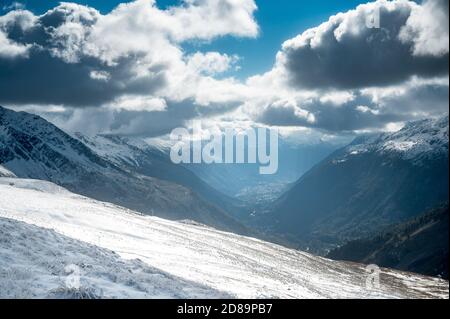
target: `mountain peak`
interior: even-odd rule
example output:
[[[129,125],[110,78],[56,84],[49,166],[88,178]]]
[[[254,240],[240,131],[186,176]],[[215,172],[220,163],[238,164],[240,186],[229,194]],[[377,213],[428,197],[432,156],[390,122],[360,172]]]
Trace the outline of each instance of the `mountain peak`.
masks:
[[[447,116],[434,119],[425,119],[416,121],[408,122],[403,128],[396,132],[376,135],[366,135],[358,137],[348,146],[346,147],[343,160],[349,156],[361,154],[369,152],[375,152],[390,156],[399,156],[406,160],[411,160],[416,164],[421,164],[421,159],[448,154],[449,132],[449,121]]]

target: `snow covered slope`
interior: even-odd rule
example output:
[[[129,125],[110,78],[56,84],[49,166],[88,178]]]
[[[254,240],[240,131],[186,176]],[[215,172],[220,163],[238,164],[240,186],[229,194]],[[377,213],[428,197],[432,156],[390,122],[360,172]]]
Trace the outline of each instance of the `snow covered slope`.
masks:
[[[191,184],[180,184],[178,180],[159,178],[155,172],[172,172],[176,176],[184,176],[170,167],[149,164],[152,158],[137,163],[144,164],[145,171],[138,171],[125,159],[132,160],[132,156],[146,156],[135,146],[133,151],[128,144],[112,141],[108,144],[104,140],[103,151],[112,156],[100,155],[82,142],[66,133],[39,116],[23,112],[17,112],[0,107],[0,166],[1,164],[0,176],[7,175],[5,169],[11,172],[17,177],[47,180],[62,186],[76,193],[100,200],[114,203],[144,213],[174,220],[191,219],[217,228],[242,234],[248,234],[249,230],[227,214],[221,206],[210,202],[208,196],[200,196]],[[190,180],[188,175],[184,180]],[[135,161],[141,159],[134,157]],[[208,185],[203,185],[205,190]]]
[[[230,295],[216,291],[208,287],[175,277],[155,268],[150,267],[139,260],[126,260],[109,250],[103,249],[59,234],[54,231],[17,221],[12,219],[0,218],[0,298],[117,298],[190,298],[194,297],[203,298],[209,297],[226,298]],[[80,289],[75,288],[75,282],[67,286],[66,281],[71,279],[75,268],[81,274]]]
[[[82,277],[82,293],[105,297],[118,296],[157,297],[166,296],[195,298],[200,296],[217,297],[220,291],[224,296],[250,298],[278,297],[293,298],[448,298],[448,282],[439,279],[383,269],[380,277],[381,285],[380,289],[366,289],[367,274],[363,265],[333,261],[258,240],[219,231],[206,227],[165,220],[154,217],[140,215],[117,206],[76,195],[50,183],[41,181],[5,178],[0,178],[0,259],[1,263],[0,280],[0,294],[32,296],[72,296],[75,292],[58,288],[57,281],[61,274],[61,264],[73,263],[87,270],[86,278]],[[15,292],[17,279],[20,284]],[[21,267],[22,262],[30,268]],[[104,249],[115,251],[116,255]],[[96,292],[101,288],[103,293]]]

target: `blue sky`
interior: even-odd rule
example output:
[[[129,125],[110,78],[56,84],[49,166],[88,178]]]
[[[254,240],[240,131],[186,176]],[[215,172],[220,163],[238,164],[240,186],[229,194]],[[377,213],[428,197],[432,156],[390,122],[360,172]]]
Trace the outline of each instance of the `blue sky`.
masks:
[[[327,20],[331,15],[352,9],[358,5],[368,1],[354,0],[337,1],[323,0],[312,1],[308,0],[256,0],[258,10],[255,15],[260,28],[260,35],[257,39],[239,38],[229,36],[215,40],[209,43],[192,43],[184,44],[183,48],[187,51],[217,51],[231,55],[236,54],[241,57],[240,65],[241,69],[224,75],[233,75],[241,79],[270,70],[274,62],[276,53],[284,41],[295,36],[307,29]],[[94,7],[103,13],[107,13],[120,3],[128,1],[114,0],[67,0],[67,2],[74,2]],[[26,8],[37,14],[43,13],[49,9],[55,7],[60,1],[42,0],[23,0],[18,2],[24,4]],[[181,0],[156,0],[160,8],[179,4]],[[6,0],[10,3],[15,1]]]

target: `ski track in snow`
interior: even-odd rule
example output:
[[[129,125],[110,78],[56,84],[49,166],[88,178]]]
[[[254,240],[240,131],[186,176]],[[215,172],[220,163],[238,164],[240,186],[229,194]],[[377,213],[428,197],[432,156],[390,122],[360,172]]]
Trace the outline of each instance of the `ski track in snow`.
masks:
[[[333,261],[251,238],[218,231],[211,228],[166,220],[138,214],[121,207],[79,196],[49,182],[0,177],[0,217],[4,218],[1,225],[0,244],[0,286],[12,287],[8,279],[23,275],[23,283],[39,277],[47,283],[33,290],[32,297],[47,297],[56,292],[59,297],[71,297],[70,292],[59,290],[55,282],[61,275],[61,268],[54,273],[43,270],[42,263],[86,263],[94,268],[83,278],[87,291],[102,291],[101,297],[129,297],[146,298],[175,297],[196,298],[200,297],[267,298],[448,298],[448,281],[382,268],[380,289],[366,289],[367,272],[364,265]],[[10,219],[37,226],[37,228],[24,224],[16,225],[17,230],[6,236],[4,229],[12,228]],[[21,235],[30,237],[13,244],[7,242],[9,237],[16,238]],[[29,258],[23,267],[19,266],[27,254],[38,255],[42,258]],[[24,283],[22,293],[26,295],[33,286],[27,287]],[[108,273],[122,278],[115,281],[108,277]],[[18,245],[31,247],[25,250],[13,249]],[[133,275],[137,269],[149,276]],[[127,285],[128,280],[136,282],[138,286],[131,284]],[[159,274],[156,279],[152,281],[152,274]],[[59,258],[52,257],[51,251]]]

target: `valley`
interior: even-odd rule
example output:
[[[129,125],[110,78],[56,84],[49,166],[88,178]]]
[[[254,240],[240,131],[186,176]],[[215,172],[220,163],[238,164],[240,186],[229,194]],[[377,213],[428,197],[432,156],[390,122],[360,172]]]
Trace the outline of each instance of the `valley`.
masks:
[[[443,269],[438,267],[428,271],[368,257],[355,258],[345,252],[346,245],[380,232],[388,226],[417,216],[428,207],[448,199],[448,118],[410,123],[397,133],[358,137],[350,144],[334,151],[331,145],[320,145],[298,148],[281,141],[281,160],[292,164],[280,167],[279,175],[259,175],[257,165],[241,164],[233,166],[207,165],[194,166],[178,165],[171,162],[168,153],[169,147],[166,142],[114,135],[87,136],[80,133],[67,134],[42,118],[31,114],[0,108],[0,170],[1,184],[0,214],[7,229],[18,228],[17,232],[37,232],[58,238],[58,246],[68,245],[67,240],[79,241],[80,259],[88,258],[83,243],[96,246],[92,249],[132,268],[153,267],[176,285],[194,285],[200,297],[205,289],[212,289],[216,294],[244,298],[307,298],[311,297],[346,298],[359,295],[364,275],[364,266],[324,259],[310,254],[325,255],[332,250],[330,258],[370,263],[437,276]],[[425,277],[415,277],[406,283],[400,280],[395,271],[385,270],[392,286],[385,291],[364,292],[364,297],[435,297],[420,294],[414,285]],[[126,296],[151,297],[155,288],[149,287],[128,287]],[[45,293],[67,296],[74,292],[62,291],[54,283],[55,277]],[[434,261],[438,266],[446,255],[435,249]],[[105,293],[106,287],[93,285],[96,290],[76,293]],[[411,261],[419,258],[419,249],[409,248]],[[440,233],[431,231],[427,238],[433,242]],[[333,272],[345,274],[351,278],[334,277]],[[342,292],[334,289],[339,285],[349,285]],[[241,283],[234,274],[250,278]],[[330,273],[320,280],[317,272]],[[173,297],[174,290],[160,292]],[[441,229],[448,231],[448,225],[442,224]],[[304,159],[296,164],[295,157]],[[26,197],[34,200],[21,202]]]

